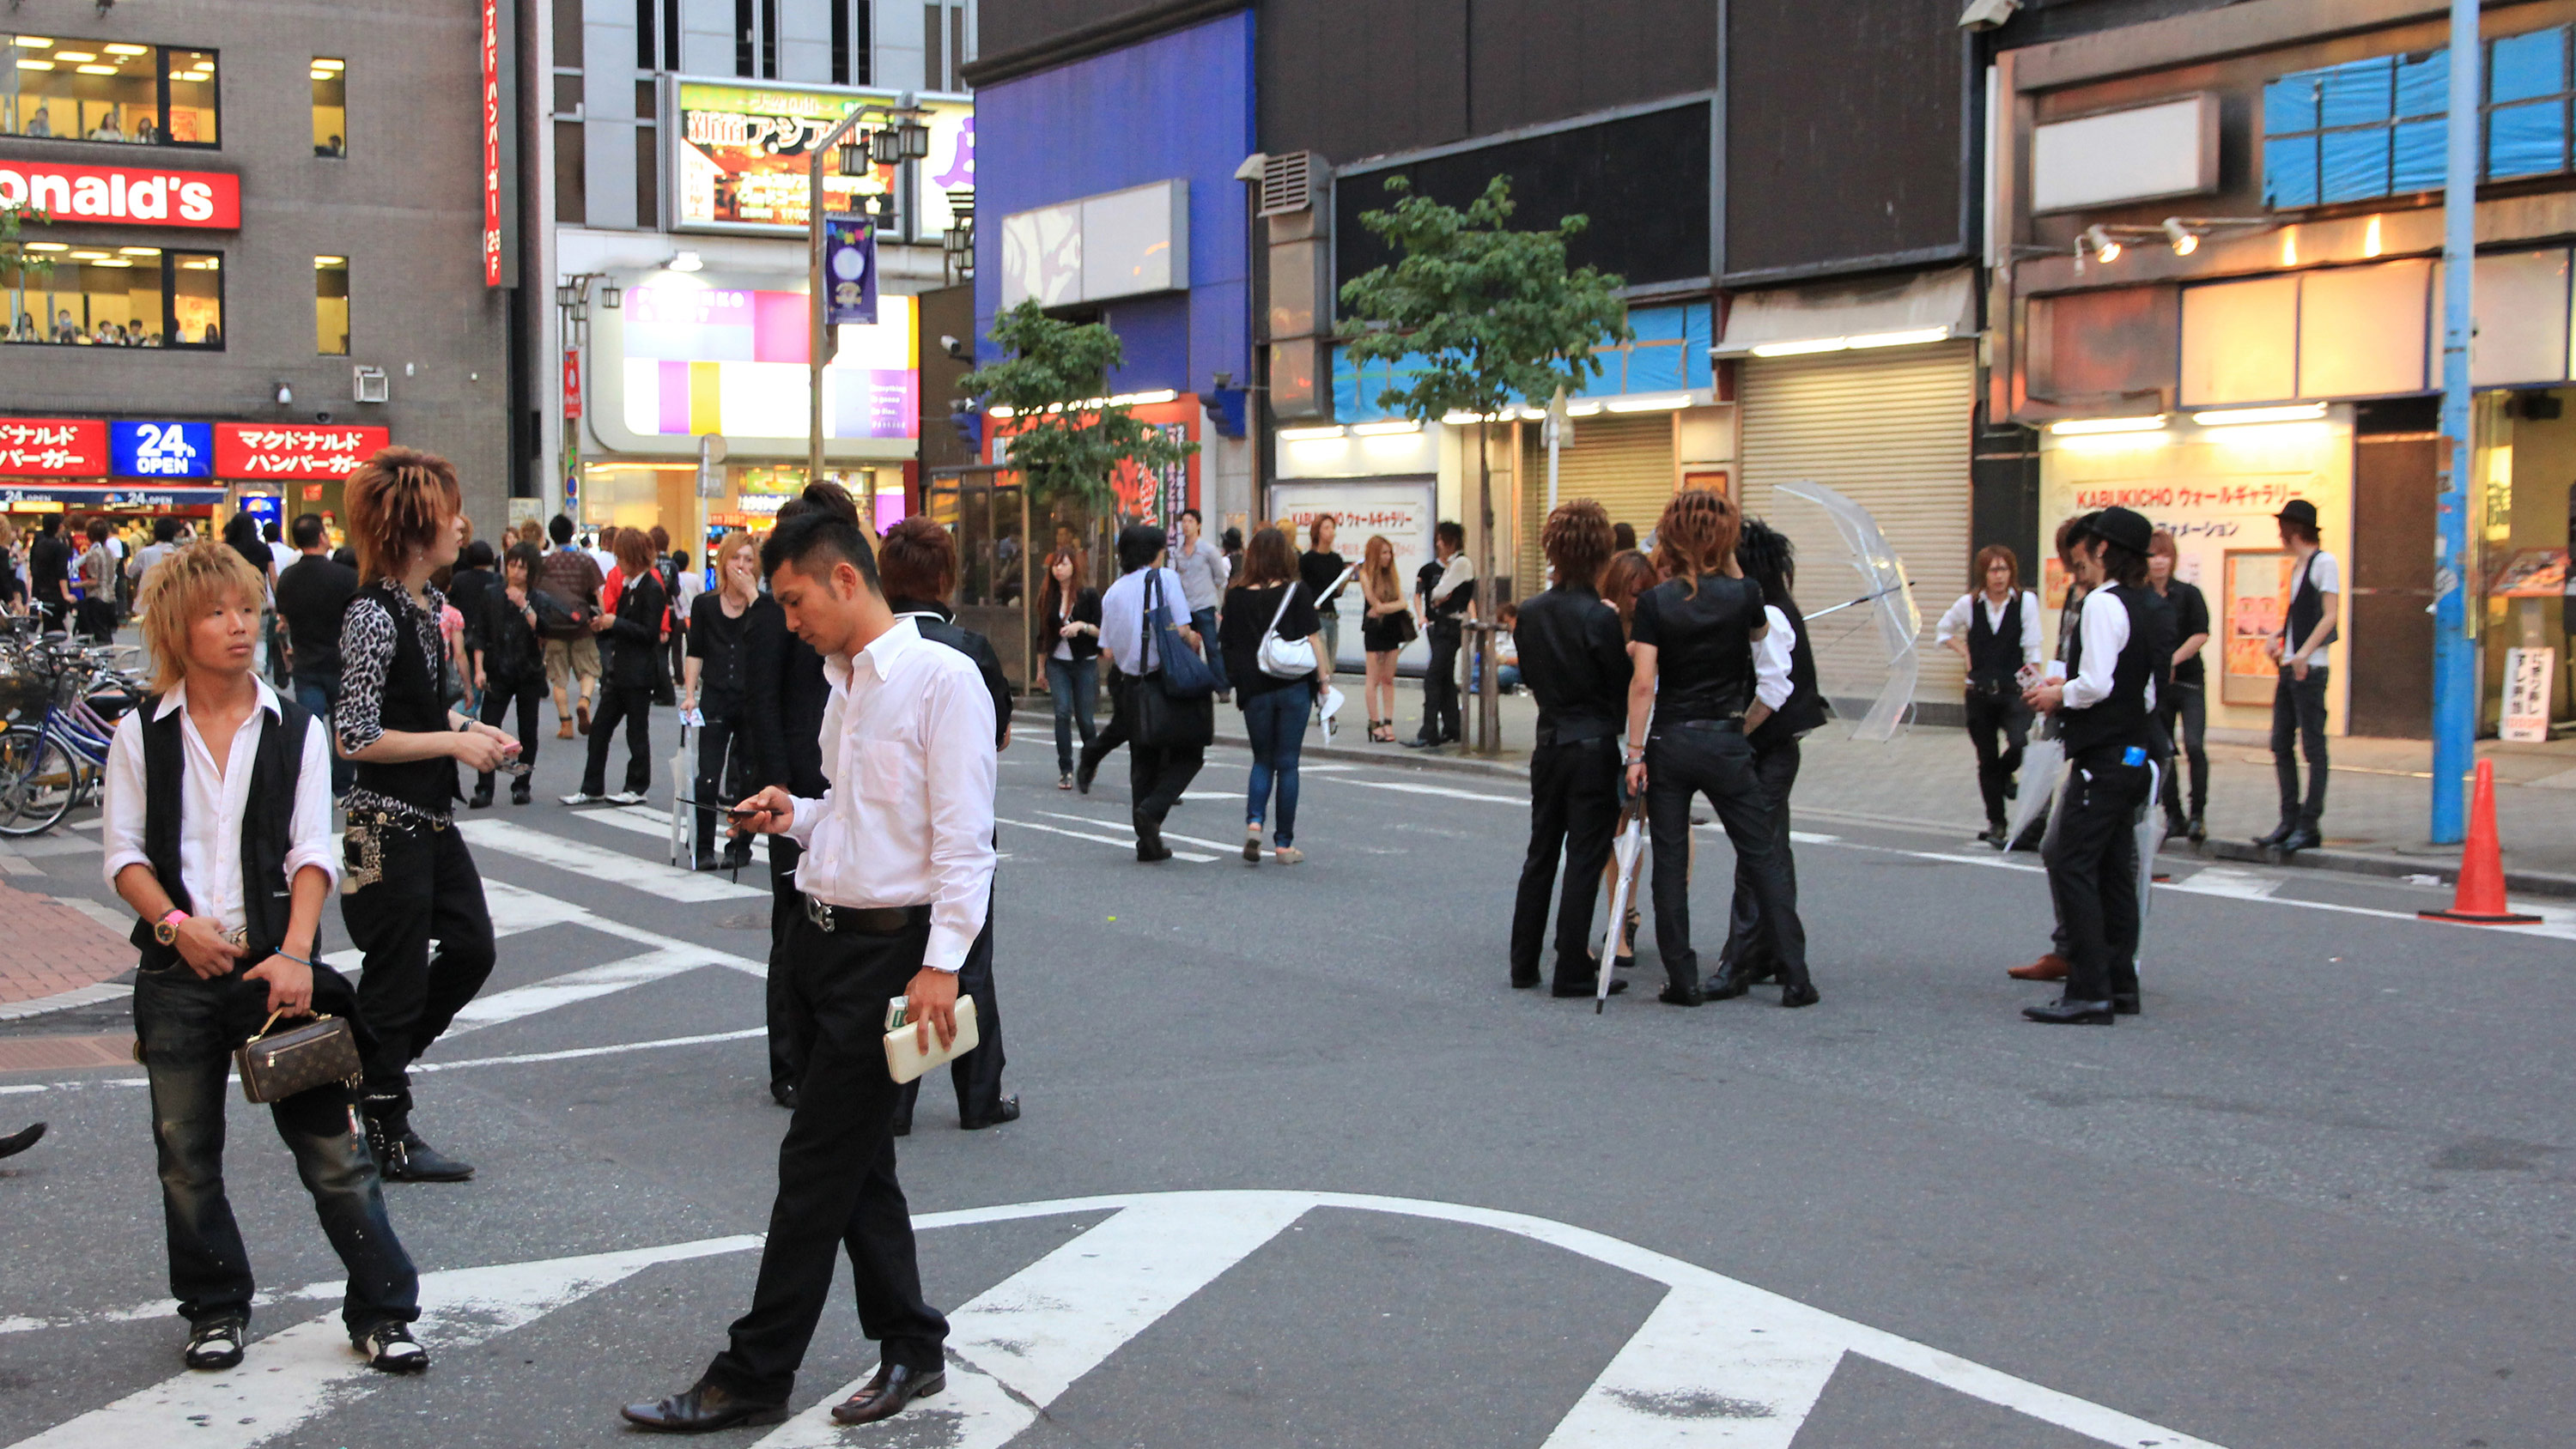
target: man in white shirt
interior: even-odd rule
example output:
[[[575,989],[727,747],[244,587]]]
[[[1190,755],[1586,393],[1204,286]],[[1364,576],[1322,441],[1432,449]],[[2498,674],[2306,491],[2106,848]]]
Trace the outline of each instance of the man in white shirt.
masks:
[[[2267,647],[2279,667],[2273,709],[2271,744],[2280,794],[2280,819],[2274,830],[2254,842],[2289,852],[2321,845],[2320,824],[2329,771],[2325,729],[2328,689],[2327,649],[2338,638],[2339,565],[2320,545],[2319,517],[2313,502],[2294,498],[2276,516],[2282,543],[2295,559],[2292,588],[2282,629]],[[2304,755],[2308,769],[2304,799],[2294,746]]]
[[[182,1360],[193,1370],[225,1370],[241,1363],[255,1284],[240,1229],[224,1192],[226,1081],[232,1048],[259,1032],[271,1013],[329,1012],[363,1032],[351,983],[314,959],[322,909],[337,874],[325,732],[301,707],[284,701],[252,670],[265,583],[239,552],[216,544],[177,550],[145,580],[146,634],[156,665],[155,693],[118,722],[105,767],[103,875],[139,918],[132,937],[140,953],[133,1009],[159,1155],[171,1283],[192,1332]],[[416,1272],[388,1223],[377,1164],[352,1126],[355,1092],[337,1080],[272,1103],[273,1118],[348,1274],[342,1312],[352,1342],[380,1371],[417,1372],[428,1357],[407,1329],[418,1316]]]
[[[1149,627],[1146,607],[1150,590],[1156,608],[1191,650],[1202,648],[1201,637],[1191,625],[1183,584],[1177,572],[1160,564],[1166,540],[1162,530],[1148,525],[1131,525],[1121,530],[1117,547],[1123,575],[1102,597],[1101,648],[1111,662],[1112,721],[1080,753],[1075,774],[1076,787],[1087,794],[1101,761],[1121,743],[1129,745],[1132,818],[1138,836],[1137,859],[1148,863],[1168,859],[1172,853],[1161,842],[1160,825],[1204,763],[1202,747],[1145,745],[1134,741],[1137,691],[1158,686],[1147,678],[1163,667]]]
[[[739,829],[791,836],[802,849],[794,877],[806,908],[777,959],[792,975],[781,987],[808,1024],[794,1112],[780,1151],[780,1181],[750,1310],[732,1325],[729,1345],[686,1392],[622,1410],[627,1421],[662,1432],[703,1432],[783,1420],[798,1369],[831,1289],[838,1253],[848,1244],[863,1333],[881,1343],[882,1361],[871,1383],[831,1412],[839,1424],[872,1423],[944,1387],[945,1319],[924,1301],[891,1135],[898,1092],[881,1044],[889,999],[899,997],[924,1046],[956,1039],[957,974],[982,927],[992,878],[997,725],[991,699],[972,661],[893,615],[866,540],[851,517],[808,493],[819,504],[778,527],[762,549],[772,591],[790,629],[823,656],[831,693],[820,731],[826,794],[804,799],[772,785],[734,809]]]

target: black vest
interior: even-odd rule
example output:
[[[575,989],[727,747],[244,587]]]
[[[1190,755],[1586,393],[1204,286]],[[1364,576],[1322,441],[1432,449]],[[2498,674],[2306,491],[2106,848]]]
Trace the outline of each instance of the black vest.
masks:
[[[1787,700],[1747,737],[1757,751],[1767,750],[1825,724],[1827,715],[1818,685],[1812,644],[1803,615],[1794,603],[1784,598],[1771,606],[1778,608],[1787,619],[1795,635],[1790,666],[1791,692]]]
[[[2284,654],[2301,649],[2324,617],[2323,594],[2314,586],[2310,576],[2316,555],[2312,553],[2300,565],[2287,611],[2287,637],[2284,647]],[[2312,667],[2322,667],[2326,660],[2320,655],[2309,660]],[[2330,632],[2325,642],[2332,643],[2335,636]]]
[[[414,623],[420,608],[391,581],[380,580],[357,591],[351,607],[371,601],[384,609],[394,624],[394,649],[386,670],[380,724],[385,731],[436,733],[449,730],[448,710],[441,692],[438,662],[427,656]],[[455,761],[447,756],[395,763],[357,762],[354,786],[436,815],[446,815],[459,794]]]
[[[257,750],[242,824],[241,865],[249,952],[242,959],[250,965],[274,952],[283,941],[290,917],[291,891],[283,866],[292,845],[292,819],[310,715],[292,701],[279,697],[280,717],[263,730]],[[160,696],[149,696],[137,706],[145,772],[144,853],[161,886],[177,908],[193,913],[194,907],[182,876],[180,847],[185,760],[181,710],[157,719]],[[130,939],[141,950],[144,969],[164,969],[179,959],[175,948],[161,945],[154,936],[156,922],[137,922]]]
[[[2084,762],[2088,755],[2137,747],[2161,756],[2163,736],[2146,703],[2149,682],[2166,685],[2170,671],[2156,668],[2160,656],[2168,662],[2172,651],[2162,611],[2149,603],[2147,589],[2114,584],[2096,592],[2109,592],[2127,611],[2130,636],[2115,661],[2111,694],[2090,707],[2062,709],[2058,715],[2060,735],[2069,761]],[[2070,679],[2083,671],[2081,623],[2068,637],[2067,662]]]
[[[2000,630],[1990,627],[1983,594],[1971,597],[1972,622],[1968,637],[1970,678],[1982,681],[2011,682],[2023,664],[2022,641],[2023,619],[2022,596],[2017,589],[2008,596],[2005,623]]]

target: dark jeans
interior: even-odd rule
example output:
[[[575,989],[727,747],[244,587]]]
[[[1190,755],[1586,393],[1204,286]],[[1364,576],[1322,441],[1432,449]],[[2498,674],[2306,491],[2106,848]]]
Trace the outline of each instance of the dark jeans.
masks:
[[[1049,656],[1044,663],[1052,703],[1059,774],[1071,774],[1074,768],[1074,737],[1077,725],[1082,745],[1087,749],[1094,741],[1099,661],[1098,657],[1083,660],[1061,659]]]
[[[1299,788],[1299,763],[1302,740],[1314,694],[1312,684],[1303,681],[1243,699],[1242,707],[1253,758],[1249,773],[1246,823],[1260,825],[1267,819],[1275,780],[1277,806],[1273,845],[1285,848],[1293,843]]]
[[[2325,802],[2329,768],[2325,729],[2329,669],[2312,664],[2304,681],[2296,679],[2288,667],[2279,669],[2273,706],[2271,745],[2280,792],[2280,821],[2317,829]],[[2302,802],[2298,764],[2292,753],[2295,742],[2308,767],[2307,788]]]
[[[1759,885],[1745,856],[1738,852],[1729,933],[1720,957],[1741,978],[1759,977],[1777,966],[1780,945],[1770,920],[1762,911]],[[1796,890],[1790,800],[1802,758],[1801,742],[1793,738],[1754,753],[1753,770],[1770,818],[1772,843],[1793,904]]]
[[[802,850],[791,837],[782,833],[767,836],[773,901],[766,993],[766,1020],[772,1094],[794,1086],[804,1062],[809,1025],[796,1011],[789,986],[792,978],[787,962],[795,926],[803,920],[803,897],[794,884],[794,872]]]
[[[2006,791],[2021,764],[2031,717],[2017,694],[1987,695],[1971,686],[1964,699],[1966,725],[1975,751],[1979,784],[1989,826],[2001,827],[2009,820]]]
[[[1200,654],[1210,665],[1218,680],[1217,691],[1222,694],[1232,688],[1222,651],[1217,645],[1218,610],[1214,608],[1192,610],[1192,627],[1201,637]]]
[[[750,747],[740,718],[707,714],[699,731],[695,778],[691,790],[697,801],[732,803],[752,793],[746,786],[746,769],[741,754]],[[695,813],[694,858],[701,862],[713,859],[722,834],[714,808],[699,808]]]
[[[634,793],[648,792],[651,782],[649,723],[654,688],[649,682],[641,684],[607,683],[602,686],[589,737],[587,758],[580,788],[583,794],[602,795],[612,732],[621,720],[625,723],[628,757],[623,788]]]
[[[1555,985],[1590,986],[1594,970],[1589,935],[1602,872],[1612,856],[1618,819],[1619,739],[1614,733],[1587,741],[1539,746],[1532,752],[1530,836],[1515,900],[1509,959],[1512,981],[1532,985],[1538,980],[1550,895],[1555,889],[1559,854],[1564,855],[1565,875],[1557,906]]]
[[[2098,763],[2080,765],[2067,776],[2061,810],[2043,857],[2070,967],[2064,994],[2072,1000],[2097,1001],[2138,993],[2135,955],[2139,934],[2138,866],[2135,827],[2150,786],[2150,767]]]
[[[2168,699],[2160,701],[2162,722],[2176,753],[2164,772],[2161,790],[2163,808],[2169,818],[2179,817],[2182,798],[2180,763],[2187,758],[2190,768],[2189,817],[2198,818],[2204,813],[2209,786],[2209,762],[2205,744],[2206,696],[2204,688],[2175,682]]]
[[[365,958],[356,996],[361,1014],[376,1042],[364,1065],[367,1113],[397,1133],[407,1124],[411,1101],[407,1069],[448,1027],[458,1012],[478,994],[496,963],[494,936],[479,875],[463,838],[455,828],[380,828],[382,878],[342,898],[345,927]]]
[[[1647,811],[1654,858],[1652,894],[1659,950],[1674,988],[1689,989],[1699,984],[1698,960],[1691,946],[1688,897],[1690,809],[1693,796],[1706,795],[1736,852],[1739,882],[1749,879],[1761,915],[1772,932],[1783,985],[1800,987],[1808,982],[1805,940],[1787,860],[1775,845],[1770,811],[1750,745],[1739,732],[1665,726],[1649,738]]]
[[[244,1243],[225,1189],[223,1165],[231,1049],[257,1031],[266,1017],[266,986],[237,974],[208,981],[179,965],[138,975],[133,1011],[147,1072],[164,1209],[171,1291],[191,1324],[250,1314],[255,1285]],[[388,1221],[375,1163],[352,1119],[350,1089],[336,1081],[270,1105],[272,1118],[348,1276],[341,1315],[353,1334],[390,1320],[410,1323],[417,1318],[417,1274]],[[351,990],[336,971],[315,972],[322,1010]]]
[[[854,1271],[858,1315],[863,1335],[880,1344],[884,1362],[930,1372],[942,1367],[947,1322],[923,1301],[909,1210],[897,1176],[892,1128],[897,1092],[886,1068],[882,1039],[887,1000],[903,994],[923,962],[929,929],[927,918],[892,935],[869,935],[847,927],[827,933],[799,914],[785,955],[788,1001],[810,1026],[811,1037],[798,1084],[798,1101],[779,1151],[779,1184],[750,1309],[731,1326],[729,1346],[709,1365],[703,1380],[756,1402],[784,1403],[833,1285],[836,1255],[846,1250]]]
[[[538,755],[542,708],[547,696],[547,684],[541,672],[521,680],[490,679],[483,695],[478,718],[484,724],[501,727],[514,701],[517,707],[515,736],[521,744],[517,759],[532,771]],[[477,791],[489,793],[495,785],[495,772],[481,772],[477,778]],[[513,778],[522,786],[533,777],[524,773]]]
[[[997,1115],[1003,1096],[1001,1082],[1006,1059],[1002,1041],[998,999],[993,979],[994,897],[988,892],[986,920],[959,971],[959,992],[975,1001],[979,1045],[951,1061],[949,1069],[961,1122],[989,1122]],[[922,1078],[899,1086],[896,1120],[909,1129]]]
[[[1458,661],[1462,640],[1462,626],[1454,621],[1434,621],[1423,630],[1430,646],[1424,681],[1424,717],[1418,738],[1439,742],[1460,740],[1463,727],[1458,679]]]
[[[328,731],[340,689],[340,679],[336,675],[325,678],[296,675],[293,684],[293,694],[299,705],[313,715],[318,725]],[[347,794],[354,782],[355,763],[341,756],[335,747],[328,751],[332,792],[335,798]]]

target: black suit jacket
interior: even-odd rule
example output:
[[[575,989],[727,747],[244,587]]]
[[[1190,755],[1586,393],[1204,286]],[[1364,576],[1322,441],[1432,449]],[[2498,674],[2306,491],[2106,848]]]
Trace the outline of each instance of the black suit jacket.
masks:
[[[779,786],[802,798],[820,798],[828,786],[822,770],[820,732],[830,693],[821,655],[787,629],[782,609],[754,609],[746,614],[746,703],[744,715],[750,733],[752,779],[760,786]]]
[[[891,598],[888,603],[895,613],[925,615],[914,620],[922,636],[962,652],[975,664],[992,699],[996,721],[996,747],[1006,738],[1011,714],[1011,699],[1008,684],[996,652],[984,635],[955,624],[949,610],[936,602],[905,598]]]
[[[1523,680],[1539,703],[1538,742],[1542,745],[1580,741],[1616,733],[1623,725],[1632,670],[1616,611],[1587,586],[1554,587],[1522,603],[1514,632]]]

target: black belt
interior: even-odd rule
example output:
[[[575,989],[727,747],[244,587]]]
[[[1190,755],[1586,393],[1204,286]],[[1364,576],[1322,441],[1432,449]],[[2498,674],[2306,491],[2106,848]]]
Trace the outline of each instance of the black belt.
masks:
[[[806,915],[817,927],[828,933],[846,929],[861,934],[889,936],[929,921],[932,907],[925,905],[867,908],[831,905],[809,895],[805,899]]]
[[[1580,744],[1610,737],[1618,733],[1620,726],[1612,721],[1578,721],[1562,723],[1542,723],[1536,731],[1535,742],[1539,747],[1548,747]]]
[[[1744,722],[1741,716],[1705,719],[1691,719],[1676,721],[1662,728],[1714,733],[1739,734],[1743,732]]]

